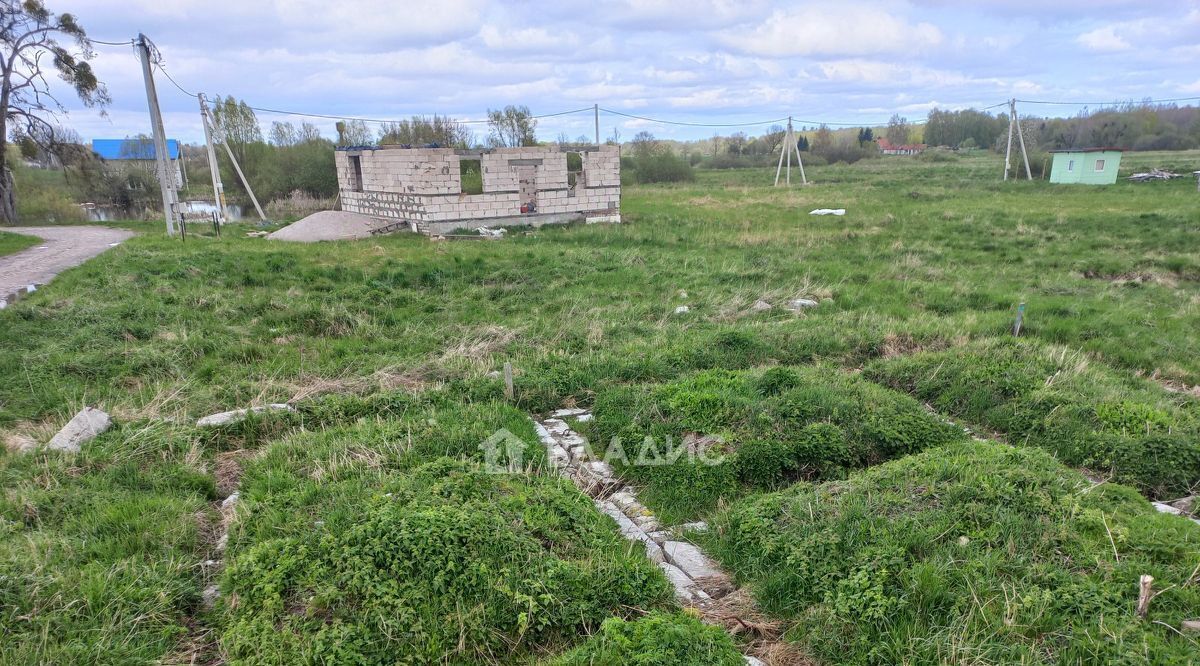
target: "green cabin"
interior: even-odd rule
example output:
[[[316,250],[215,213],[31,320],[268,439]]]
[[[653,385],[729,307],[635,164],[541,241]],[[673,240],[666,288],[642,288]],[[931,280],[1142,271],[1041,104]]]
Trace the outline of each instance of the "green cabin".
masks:
[[[1090,148],[1052,151],[1053,161],[1050,179],[1051,183],[1103,185],[1115,183],[1123,151],[1116,148]]]

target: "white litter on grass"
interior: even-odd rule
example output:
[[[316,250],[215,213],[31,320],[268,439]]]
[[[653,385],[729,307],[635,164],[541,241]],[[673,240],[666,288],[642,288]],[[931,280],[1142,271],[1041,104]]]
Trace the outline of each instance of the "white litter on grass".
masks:
[[[495,228],[495,229],[485,226],[481,226],[475,230],[482,236],[500,238],[498,237],[503,237],[507,230],[503,228]]]
[[[844,216],[847,210],[843,209],[834,209],[822,208],[820,209],[815,209],[808,214],[813,215],[827,215]]]
[[[681,305],[676,307],[674,311],[675,314],[683,314],[689,312],[690,308],[686,305]]]

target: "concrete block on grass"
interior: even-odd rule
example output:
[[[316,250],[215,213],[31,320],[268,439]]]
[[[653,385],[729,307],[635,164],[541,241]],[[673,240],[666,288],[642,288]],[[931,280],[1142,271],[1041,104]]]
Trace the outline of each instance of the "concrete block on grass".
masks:
[[[47,444],[46,449],[73,452],[78,452],[83,444],[109,429],[112,424],[110,416],[101,410],[91,407],[85,407],[72,418]]]

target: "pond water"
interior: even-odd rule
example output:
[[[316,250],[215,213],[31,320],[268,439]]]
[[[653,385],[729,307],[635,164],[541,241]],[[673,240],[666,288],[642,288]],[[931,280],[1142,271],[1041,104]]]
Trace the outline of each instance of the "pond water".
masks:
[[[84,209],[89,221],[103,222],[126,219],[155,219],[162,216],[162,208],[147,209],[139,211],[126,209],[116,206],[97,204]],[[187,213],[209,215],[216,210],[216,205],[213,201],[197,200],[180,202]],[[236,204],[227,204],[227,210],[231,221],[243,220],[243,206]]]

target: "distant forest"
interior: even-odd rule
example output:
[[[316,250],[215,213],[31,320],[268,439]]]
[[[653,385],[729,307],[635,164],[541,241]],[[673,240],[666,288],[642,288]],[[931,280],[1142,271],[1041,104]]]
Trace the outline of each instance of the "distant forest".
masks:
[[[1132,103],[1089,111],[1085,110],[1072,118],[1047,118],[1021,115],[1021,122],[1026,141],[1043,150],[1105,146],[1136,150],[1180,150],[1200,147],[1200,108],[1190,106],[1160,105],[1148,103]],[[947,111],[935,108],[930,112],[924,128],[924,143],[935,146],[1000,148],[1007,138],[1008,114],[993,115],[975,110]]]

